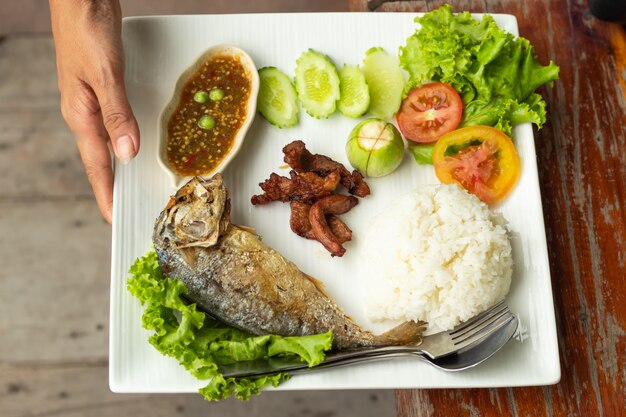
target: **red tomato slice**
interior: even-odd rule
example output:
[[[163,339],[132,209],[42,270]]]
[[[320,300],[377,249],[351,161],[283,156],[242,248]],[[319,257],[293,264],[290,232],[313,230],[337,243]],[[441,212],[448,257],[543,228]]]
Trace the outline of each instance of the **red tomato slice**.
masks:
[[[492,127],[484,126],[473,126],[459,129],[449,133],[438,140],[433,149],[433,163],[436,174],[440,181],[447,184],[457,183],[486,203],[492,203],[501,200],[512,190],[520,174],[520,162],[512,140],[500,131]]]
[[[404,100],[396,117],[399,129],[406,138],[412,141],[420,143],[429,143],[437,141],[441,136],[457,128],[461,120],[463,104],[458,92],[449,85],[434,81],[411,90]]]

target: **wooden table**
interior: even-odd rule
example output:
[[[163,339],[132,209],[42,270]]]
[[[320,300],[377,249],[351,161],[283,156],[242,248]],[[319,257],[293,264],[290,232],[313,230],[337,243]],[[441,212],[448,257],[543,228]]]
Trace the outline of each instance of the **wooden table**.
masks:
[[[560,80],[553,87],[540,89],[548,104],[548,122],[535,136],[557,323],[562,372],[561,382],[554,386],[492,389],[396,390],[397,416],[596,416],[626,416],[626,232],[626,43],[625,27],[596,20],[590,13],[585,0],[469,0],[451,2],[455,11],[507,13],[517,16],[520,34],[531,41],[542,64],[552,59],[561,67]],[[425,12],[441,6],[446,1],[398,1],[385,3],[375,8],[375,12]],[[350,0],[351,11],[369,11],[367,0]]]

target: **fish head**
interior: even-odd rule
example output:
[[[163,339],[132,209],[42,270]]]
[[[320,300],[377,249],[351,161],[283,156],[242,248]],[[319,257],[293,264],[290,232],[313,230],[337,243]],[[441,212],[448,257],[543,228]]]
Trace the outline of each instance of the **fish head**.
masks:
[[[171,198],[157,220],[154,229],[153,240],[155,247],[160,248],[170,246],[176,248],[201,247],[209,247],[215,245],[230,223],[230,201],[227,189],[222,180],[221,174],[219,173],[208,179],[197,177],[193,178],[179,189]]]

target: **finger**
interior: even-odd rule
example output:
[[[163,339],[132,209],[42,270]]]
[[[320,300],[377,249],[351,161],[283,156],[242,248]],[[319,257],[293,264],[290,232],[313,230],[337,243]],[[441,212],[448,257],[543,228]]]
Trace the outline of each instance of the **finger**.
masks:
[[[108,86],[101,85],[93,88],[99,102],[102,115],[102,119],[108,135],[111,139],[112,144],[115,155],[122,163],[126,163],[136,156],[139,149],[139,128],[129,103],[123,81],[123,77],[120,76],[119,79],[111,81]]]
[[[99,208],[106,221],[111,223],[112,219],[113,191],[113,177],[110,152],[107,144],[109,140],[108,134],[103,124],[102,117],[96,97],[92,89],[81,83],[66,85],[62,90],[61,99],[61,109],[65,120],[74,134],[87,176],[93,190]]]
[[[83,132],[77,133],[77,143],[80,155],[84,165],[87,177],[91,185],[99,208],[103,216],[108,223],[112,223],[113,195],[113,175],[111,159],[111,155],[107,145],[106,132],[102,124],[101,132]]]

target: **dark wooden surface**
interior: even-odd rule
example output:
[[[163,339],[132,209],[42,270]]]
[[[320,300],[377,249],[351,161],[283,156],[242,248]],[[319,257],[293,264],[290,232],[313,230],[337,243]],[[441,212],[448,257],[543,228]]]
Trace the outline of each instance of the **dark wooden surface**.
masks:
[[[626,416],[626,230],[626,45],[626,33],[622,26],[599,21],[589,13],[586,0],[482,0],[478,1],[451,1],[454,11],[509,13],[517,16],[520,34],[532,42],[542,64],[552,58],[561,68],[560,79],[553,87],[540,89],[548,104],[548,122],[535,136],[557,323],[562,372],[561,382],[554,386],[514,388],[458,390],[397,390],[397,416]],[[385,3],[374,11],[429,11],[445,3],[441,1],[404,1]],[[368,11],[367,0],[350,0],[351,11]]]

